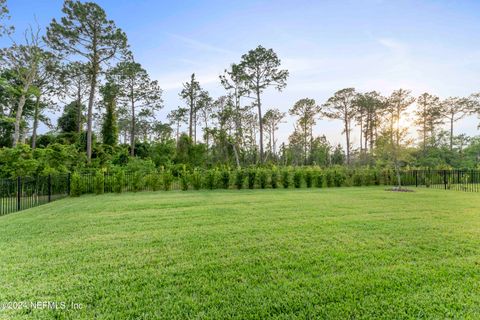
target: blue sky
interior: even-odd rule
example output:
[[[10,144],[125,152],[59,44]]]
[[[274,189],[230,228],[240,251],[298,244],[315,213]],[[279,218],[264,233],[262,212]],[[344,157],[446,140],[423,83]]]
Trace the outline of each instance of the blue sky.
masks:
[[[400,87],[412,90],[414,96],[426,91],[444,98],[451,96],[463,96],[480,91],[480,1],[403,1],[399,0],[313,1],[152,1],[105,0],[97,1],[107,13],[127,34],[136,58],[160,84],[164,91],[165,108],[159,113],[159,118],[164,118],[168,111],[183,103],[177,97],[183,83],[192,72],[196,73],[202,86],[216,96],[224,94],[217,78],[230,63],[239,61],[241,55],[260,44],[275,50],[290,73],[287,88],[281,93],[270,90],[265,95],[264,108],[277,107],[286,112],[299,98],[309,97],[321,104],[337,90],[347,87],[354,87],[359,91],[377,90],[386,95]],[[20,32],[36,17],[41,27],[46,27],[53,17],[60,17],[63,1],[46,1],[8,0],[12,21]],[[315,130],[317,134],[325,134],[334,143],[343,142],[340,122],[321,120]],[[471,117],[458,124],[458,132],[478,135],[476,117]],[[280,140],[284,141],[293,127],[293,119],[280,128]]]

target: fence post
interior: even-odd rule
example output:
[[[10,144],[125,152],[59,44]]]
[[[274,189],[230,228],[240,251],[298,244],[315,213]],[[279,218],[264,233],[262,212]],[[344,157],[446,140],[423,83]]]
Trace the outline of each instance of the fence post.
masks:
[[[51,176],[49,173],[48,178],[48,202],[51,202]]]
[[[447,174],[446,170],[443,170],[443,175],[444,185],[444,189],[447,190]]]
[[[415,186],[418,187],[418,170],[415,170]]]
[[[67,175],[67,195],[70,195],[70,177],[71,179],[70,175],[70,171]]]
[[[21,182],[22,184],[20,175],[19,177],[18,175],[17,180],[17,211],[20,211],[21,209]]]

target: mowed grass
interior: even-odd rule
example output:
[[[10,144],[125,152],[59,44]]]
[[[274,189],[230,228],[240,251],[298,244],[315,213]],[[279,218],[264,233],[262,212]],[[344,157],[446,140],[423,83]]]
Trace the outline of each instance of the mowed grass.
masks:
[[[0,218],[0,303],[15,301],[51,301],[81,304],[81,309],[68,308],[64,310],[38,309],[0,310],[0,319],[47,319],[56,318],[79,319],[234,318],[247,319],[282,318],[370,319],[433,318],[480,318],[480,194],[438,190],[419,189],[413,193],[395,193],[373,188],[354,188],[282,190],[202,191],[113,194],[67,199]]]

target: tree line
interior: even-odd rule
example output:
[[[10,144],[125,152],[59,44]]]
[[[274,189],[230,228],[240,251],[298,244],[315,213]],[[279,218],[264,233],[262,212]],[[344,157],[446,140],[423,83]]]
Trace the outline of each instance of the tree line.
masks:
[[[480,94],[442,99],[428,92],[414,97],[409,89],[397,89],[387,97],[376,91],[358,93],[353,87],[339,90],[321,104],[309,97],[298,99],[287,112],[263,104],[263,93],[268,90],[282,91],[287,85],[289,71],[282,68],[281,61],[274,50],[259,46],[242,55],[239,61],[230,65],[218,78],[226,92],[215,98],[202,87],[194,72],[178,94],[184,104],[166,114],[167,121],[159,121],[157,117],[164,104],[160,85],[134,57],[125,34],[97,3],[68,0],[64,1],[61,19],[53,19],[45,30],[33,25],[24,31],[21,43],[13,39],[14,27],[9,25],[9,15],[6,0],[0,0],[0,35],[11,39],[11,46],[1,49],[0,93],[0,163],[12,167],[12,163],[23,162],[12,169],[17,173],[30,166],[43,170],[56,170],[50,164],[53,156],[67,170],[84,167],[106,167],[126,164],[134,158],[152,162],[157,166],[181,165],[214,167],[223,165],[238,166],[273,164],[282,165],[309,165],[386,166],[398,169],[406,166],[429,167],[447,166],[456,167],[476,167],[480,161],[480,138],[455,134],[455,125],[463,118],[480,114]],[[325,119],[340,121],[345,145],[332,145],[325,136],[315,132],[317,122]],[[278,129],[288,119],[294,119],[294,128],[285,142],[278,144]],[[51,129],[47,134],[37,134],[41,122]],[[50,120],[47,113],[60,113],[56,125]],[[413,126],[417,131],[416,139],[408,132]]]

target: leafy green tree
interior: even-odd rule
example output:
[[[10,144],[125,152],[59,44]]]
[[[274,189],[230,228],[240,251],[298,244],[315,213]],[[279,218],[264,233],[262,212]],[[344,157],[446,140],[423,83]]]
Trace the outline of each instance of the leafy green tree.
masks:
[[[327,118],[339,120],[343,121],[343,134],[345,134],[346,140],[346,159],[347,165],[350,165],[351,160],[350,158],[351,144],[351,140],[350,136],[352,128],[352,121],[355,115],[356,111],[356,93],[354,88],[346,88],[336,92],[333,96],[329,98],[323,106],[326,109],[323,113]]]
[[[18,103],[24,93],[22,89],[24,85],[23,81],[18,77],[18,73],[13,70],[8,69],[4,69],[0,75],[0,146],[12,147],[13,143],[13,139],[12,138],[14,133]],[[33,87],[31,87],[27,93],[22,110],[23,115],[19,125],[20,132],[24,132],[27,126],[26,118],[32,117],[35,103],[33,99]]]
[[[304,164],[307,164],[308,154],[309,150],[311,153],[313,138],[313,127],[316,123],[316,119],[317,115],[321,112],[321,108],[316,103],[314,99],[306,98],[297,101],[294,105],[289,111],[290,115],[298,117],[297,122],[297,127],[299,133],[303,139],[303,152]]]
[[[432,146],[435,141],[435,135],[438,128],[443,122],[443,111],[438,97],[427,93],[422,93],[417,99],[417,107],[415,113],[416,118],[414,123],[419,126],[418,131],[420,135],[421,139],[421,143],[423,151],[426,152],[427,146]]]
[[[325,135],[321,136],[313,139],[310,154],[310,163],[315,165],[319,165],[325,167],[330,165],[330,160],[331,148],[332,148]]]
[[[278,130],[280,123],[284,122],[283,120],[287,114],[283,112],[276,108],[272,108],[267,111],[264,115],[263,120],[265,128],[269,136],[269,147],[271,155],[276,155],[276,143],[277,141],[275,137],[275,132]]]
[[[103,104],[106,110],[103,121],[101,131],[104,144],[112,146],[116,146],[118,141],[118,128],[116,116],[116,107],[118,92],[119,90],[117,85],[108,81],[100,90],[103,97]]]
[[[154,137],[155,141],[158,141],[162,143],[172,140],[172,134],[173,130],[171,126],[167,123],[163,123],[159,121],[155,121],[152,126],[152,130]]]
[[[140,64],[131,60],[121,62],[109,72],[107,78],[118,86],[118,95],[119,101],[128,112],[124,112],[130,114],[131,123],[130,137],[131,155],[135,156],[136,127],[137,121],[136,117],[137,113],[142,113],[143,116],[153,117],[155,111],[159,110],[163,107],[162,92],[156,80],[152,81],[147,72]]]
[[[454,134],[454,124],[458,121],[464,118],[472,112],[472,103],[470,99],[466,98],[450,97],[440,102],[442,106],[441,110],[443,113],[443,117],[445,117],[448,122],[450,126],[450,142],[449,146],[451,151],[453,150]]]
[[[83,124],[85,120],[84,114],[85,108],[86,96],[90,87],[90,84],[88,68],[88,64],[77,61],[74,61],[66,64],[60,67],[58,72],[58,76],[60,84],[60,90],[59,98],[63,99],[67,99],[67,101],[76,100],[75,106],[79,109],[76,111],[77,119],[76,121],[77,127],[76,131],[80,134],[83,129]]]
[[[83,112],[82,112],[85,108],[85,106],[77,107],[78,101],[73,101],[65,106],[62,115],[58,118],[57,123],[58,130],[63,133],[73,133],[77,132],[78,128],[79,118],[81,119],[80,122],[84,120]],[[80,112],[80,117],[78,116]]]
[[[40,29],[29,28],[25,33],[25,44],[21,45],[14,43],[11,47],[3,49],[1,53],[5,68],[9,69],[15,72],[16,77],[22,84],[18,86],[19,94],[19,98],[15,112],[15,116],[13,142],[13,146],[15,146],[19,143],[21,131],[21,122],[23,121],[24,111],[24,107],[27,100],[32,94],[32,88],[35,80],[37,79],[39,66],[41,62],[45,57],[45,51],[41,49],[41,40],[39,36]]]
[[[400,123],[403,117],[405,117],[405,113],[408,108],[411,104],[415,102],[415,98],[411,97],[409,90],[400,89],[395,91],[394,91],[388,99],[386,105],[386,110],[389,115],[389,121],[390,125],[389,129],[391,136],[391,141],[398,146],[400,142],[402,128],[400,127]]]
[[[374,147],[379,128],[382,121],[382,117],[384,114],[386,103],[386,98],[382,96],[376,91],[371,91],[373,92],[360,93],[356,95],[355,104],[357,109],[355,119],[360,128],[360,143],[361,151],[363,150],[373,152]]]
[[[71,55],[75,57],[81,56],[85,59],[88,65],[88,77],[90,81],[89,96],[87,114],[87,158],[90,163],[92,152],[93,117],[93,108],[99,73],[101,72],[102,65],[106,63],[120,53],[124,53],[127,48],[127,38],[125,33],[121,29],[117,27],[113,21],[108,19],[104,10],[98,4],[91,2],[87,2],[83,3],[79,1],[65,0],[62,10],[64,14],[60,21],[53,19],[48,28],[45,40],[54,50],[67,55]]]
[[[213,109],[213,99],[206,90],[202,90],[199,95],[197,106],[197,112],[201,114],[199,118],[203,123],[204,140],[206,144],[207,152],[209,147],[209,139],[210,135],[209,130],[209,126]]]
[[[194,133],[194,127],[196,124],[196,119],[197,103],[199,98],[202,91],[199,83],[195,77],[195,72],[191,76],[190,81],[183,84],[183,88],[179,95],[183,99],[186,101],[189,111],[188,125],[189,127],[188,135],[192,140],[194,144],[196,141],[196,127]]]
[[[344,165],[345,163],[345,153],[341,145],[339,144],[338,144],[333,151],[331,158],[331,163],[334,165]]]
[[[6,3],[6,0],[0,0],[0,37],[4,35],[5,34],[9,34],[13,32],[14,31],[14,27],[6,24],[5,21],[10,19],[9,10]]]
[[[222,85],[227,91],[232,99],[233,103],[235,124],[235,135],[234,139],[235,147],[234,145],[235,150],[239,153],[242,146],[244,140],[242,122],[243,124],[243,114],[246,108],[242,107],[241,103],[241,99],[245,97],[252,98],[248,96],[249,89],[245,85],[241,77],[240,66],[237,64],[233,64],[230,66],[230,70],[225,70],[223,75],[220,76],[220,80]]]
[[[181,124],[189,122],[188,121],[188,109],[186,108],[178,107],[177,109],[173,110],[171,110],[167,116],[167,117],[172,125],[175,125],[176,131],[176,140],[178,143],[179,139],[180,129]]]
[[[260,156],[260,163],[264,163],[263,130],[263,125],[261,95],[267,88],[272,87],[280,91],[286,87],[286,83],[289,73],[287,70],[280,69],[281,61],[273,50],[258,46],[258,47],[250,51],[242,56],[238,68],[235,72],[239,74],[234,76],[237,77],[244,83],[246,88],[255,95],[256,100],[255,104],[258,110],[259,140],[259,144],[260,148],[259,152]]]
[[[50,119],[43,113],[45,109],[56,110],[56,107],[53,99],[60,90],[60,86],[58,74],[59,66],[59,61],[56,56],[49,52],[43,52],[41,61],[38,63],[37,74],[33,83],[32,92],[35,97],[35,105],[34,109],[32,133],[31,144],[33,151],[36,147],[37,130],[40,121],[41,121],[51,128]]]

